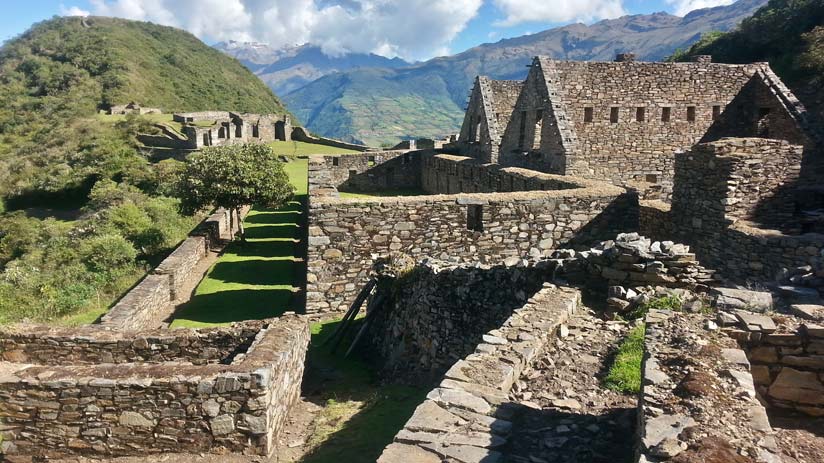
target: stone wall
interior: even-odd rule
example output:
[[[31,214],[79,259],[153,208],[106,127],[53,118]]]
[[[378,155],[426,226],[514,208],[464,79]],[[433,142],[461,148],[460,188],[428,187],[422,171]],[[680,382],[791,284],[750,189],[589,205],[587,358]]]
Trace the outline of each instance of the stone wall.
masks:
[[[650,201],[639,201],[639,233],[644,236],[656,241],[661,241],[669,239],[673,236],[672,223],[670,217],[670,213],[671,205],[662,201],[652,200]]]
[[[322,146],[327,146],[358,151],[365,151],[370,148],[361,144],[349,143],[338,140],[323,137],[319,137],[312,135],[303,127],[295,127],[292,129],[291,138],[292,140],[299,141]],[[322,154],[322,150],[317,153],[318,154]]]
[[[768,316],[740,311],[736,314],[739,322],[727,332],[739,341],[744,349],[751,364],[751,369],[757,392],[773,407],[796,410],[812,416],[824,416],[824,327],[809,323],[800,325],[794,331],[784,332],[776,332],[776,326]]]
[[[581,299],[577,290],[546,285],[500,324],[475,341],[474,353],[459,360],[448,370],[437,388],[433,389],[378,459],[379,463],[431,462],[452,461],[497,461],[502,455],[496,450],[506,446],[512,423],[496,415],[497,406],[508,401],[508,393],[521,374],[555,337],[560,326],[576,311]],[[427,317],[423,307],[415,312],[418,316]],[[420,328],[426,329],[427,319],[423,317]],[[442,306],[430,306],[432,310],[445,311]],[[481,304],[476,309],[483,309],[487,305]],[[441,287],[448,292],[451,287]]]
[[[124,330],[135,331],[159,328],[172,314],[175,300],[186,295],[179,293],[187,281],[193,277],[193,272],[200,261],[206,256],[209,249],[213,249],[232,239],[238,228],[238,216],[236,212],[230,212],[224,209],[219,209],[200,224],[190,237],[185,240],[147,276],[121,298],[100,320],[101,326]],[[250,207],[243,207],[240,212],[241,216],[246,216]],[[233,230],[230,219],[233,215],[235,220]]]
[[[378,294],[384,292],[392,298],[371,323],[370,334],[374,352],[380,357],[385,368],[413,374],[418,378],[437,377],[458,360],[471,353],[486,332],[498,327],[541,288],[545,276],[549,273],[533,266],[524,267],[503,265],[475,267],[449,265],[443,262],[424,261],[406,274],[379,287]]]
[[[366,282],[375,259],[396,250],[416,258],[429,256],[457,262],[499,262],[507,258],[539,257],[548,255],[556,246],[585,244],[615,236],[619,232],[634,229],[637,225],[637,197],[616,186],[564,177],[565,182],[576,182],[580,187],[565,190],[358,199],[314,198],[310,204],[309,225],[307,309],[310,313],[344,311],[353,300],[360,286]]]
[[[171,315],[171,291],[169,275],[150,274],[145,277],[133,288],[122,297],[100,320],[100,325],[109,328],[132,331],[157,328]]]
[[[512,192],[520,191],[568,190],[579,188],[583,185],[595,185],[595,183],[576,178],[548,174],[520,168],[504,168],[496,164],[482,164],[469,157],[442,154],[423,158],[422,188],[427,192],[433,194]]]
[[[175,300],[182,296],[181,291],[197,265],[206,255],[208,251],[208,246],[206,238],[201,236],[192,236],[183,241],[174,251],[155,268],[154,273],[160,275],[168,275],[170,292],[170,299]]]
[[[342,191],[363,192],[397,189],[416,189],[420,187],[421,166],[422,158],[428,154],[423,151],[397,151],[368,152],[361,154],[333,156],[313,156],[310,161],[309,189],[311,195],[326,194],[334,189]]]
[[[299,396],[305,356],[310,334],[307,321],[301,317],[288,315],[276,320],[269,320],[259,329],[251,348],[228,359],[228,364],[195,365],[183,358],[162,363],[79,364],[46,365],[0,362],[0,412],[3,456],[9,457],[62,458],[81,455],[107,458],[126,455],[146,457],[159,452],[218,453],[230,452],[266,456],[272,453],[289,410]],[[153,335],[186,339],[187,335],[159,332]],[[142,337],[122,342],[142,343]]]
[[[70,328],[30,325],[4,327],[0,332],[0,361],[54,366],[135,363],[159,363],[179,361],[201,364],[231,362],[233,356],[246,351],[262,328],[266,327],[268,322],[254,321],[225,327],[196,330],[158,330],[133,333],[91,325]]]
[[[781,231],[762,228],[766,226],[780,226],[791,232],[796,232],[794,216],[794,183],[798,177],[802,147],[782,141],[759,139],[723,139],[715,142],[697,145],[690,151],[677,156],[672,208],[669,214],[674,240],[690,244],[701,262],[720,271],[726,277],[740,281],[750,278],[758,280],[772,279],[781,267],[792,268],[819,262],[824,236],[816,234],[792,235]]]
[[[180,113],[173,114],[173,118],[174,122],[187,123],[202,121],[214,121],[222,119],[228,119],[231,114],[227,111],[200,111],[202,112]]]

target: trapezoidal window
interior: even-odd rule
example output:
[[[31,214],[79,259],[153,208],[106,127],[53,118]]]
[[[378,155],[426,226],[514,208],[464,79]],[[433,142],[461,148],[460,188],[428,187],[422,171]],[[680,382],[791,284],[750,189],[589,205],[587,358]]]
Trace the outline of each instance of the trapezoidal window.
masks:
[[[619,108],[617,107],[611,107],[610,110],[610,122],[613,123],[618,123],[619,121]]]
[[[720,117],[721,111],[721,106],[719,105],[714,105],[712,111],[712,120],[716,120]]]
[[[664,122],[670,122],[671,118],[671,108],[669,107],[664,107],[662,108],[661,117],[661,121]]]
[[[527,115],[527,111],[521,111],[521,114],[519,128],[518,149],[524,149],[525,145],[526,123]]]
[[[241,124],[237,124],[235,128],[235,138],[242,138],[242,126]]]
[[[334,157],[333,156],[332,161],[333,166],[337,166],[336,167],[340,165],[340,159],[338,157]]]
[[[686,117],[688,122],[695,122],[696,120],[696,107],[694,106],[688,106],[687,109]]]
[[[483,205],[469,205],[467,209],[467,230],[478,232],[483,232]]]
[[[770,112],[770,107],[760,107],[758,113],[758,117],[756,130],[757,132],[757,136],[763,138],[769,138],[770,134],[769,118]]]
[[[541,137],[543,118],[543,110],[539,108],[536,112],[536,117],[534,129],[533,133],[533,137],[532,150],[540,149],[541,141]]]
[[[256,124],[252,126],[252,137],[255,138],[260,138],[260,135],[259,124]]]
[[[594,112],[594,108],[592,107],[585,107],[584,110],[584,121],[585,123],[589,123],[593,122]]]
[[[636,122],[644,122],[645,120],[645,107],[637,107],[636,110]]]

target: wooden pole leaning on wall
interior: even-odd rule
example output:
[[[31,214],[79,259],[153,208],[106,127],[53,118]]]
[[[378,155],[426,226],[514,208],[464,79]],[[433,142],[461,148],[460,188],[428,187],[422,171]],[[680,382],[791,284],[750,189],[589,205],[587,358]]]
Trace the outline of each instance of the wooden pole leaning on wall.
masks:
[[[361,307],[373,290],[377,283],[377,279],[371,278],[367,283],[355,299],[335,331],[332,336],[325,341],[323,345],[333,343],[332,352],[335,351],[343,338],[351,323],[359,312]]]

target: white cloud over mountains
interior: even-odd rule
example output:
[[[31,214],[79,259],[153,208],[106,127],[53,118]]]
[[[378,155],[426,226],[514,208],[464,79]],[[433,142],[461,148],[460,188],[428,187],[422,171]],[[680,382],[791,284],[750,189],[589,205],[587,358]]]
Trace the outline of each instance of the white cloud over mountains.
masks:
[[[326,53],[333,55],[348,52],[372,52],[386,56],[399,56],[409,59],[427,58],[440,52],[445,52],[449,43],[477,13],[484,0],[348,0],[344,1],[302,0],[90,0],[92,14],[148,21],[183,28],[202,38],[216,40],[261,41],[276,47],[310,42],[321,46]],[[64,14],[79,14],[84,13],[79,7],[62,8]]]
[[[729,5],[735,2],[735,0],[666,0],[667,3],[675,7],[674,14],[681,16],[685,15],[691,11],[703,8],[707,8],[725,5]]]
[[[626,13],[622,0],[89,0],[90,12],[75,6],[60,6],[63,15],[83,16],[91,14],[149,21],[185,29],[206,40],[264,41],[274,47],[311,43],[318,45],[329,55],[339,55],[348,52],[374,53],[389,57],[399,56],[406,59],[424,59],[449,52],[449,44],[478,14],[484,1],[496,7],[503,17],[491,25],[498,27],[507,27],[529,22],[552,23],[575,21],[590,21],[618,17]],[[665,0],[680,14],[699,8],[728,4],[735,0]],[[491,33],[500,32],[490,28]]]
[[[622,0],[554,0],[550,1],[544,0],[493,0],[496,6],[505,14],[505,18],[496,24],[503,26],[510,26],[526,22],[553,22],[588,21],[618,17],[626,14]]]

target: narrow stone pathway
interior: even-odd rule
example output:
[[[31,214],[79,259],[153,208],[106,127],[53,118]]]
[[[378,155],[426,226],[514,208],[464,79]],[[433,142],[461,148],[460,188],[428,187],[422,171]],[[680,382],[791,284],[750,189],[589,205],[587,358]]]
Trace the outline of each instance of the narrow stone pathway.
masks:
[[[601,386],[601,377],[605,374],[611,360],[610,356],[631,326],[623,322],[603,321],[587,308],[583,309],[570,319],[567,332],[563,332],[552,348],[536,360],[515,385],[511,394],[514,427],[510,444],[504,449],[505,461],[513,463],[575,462],[622,463],[632,461],[636,416],[637,396],[617,393]]]

